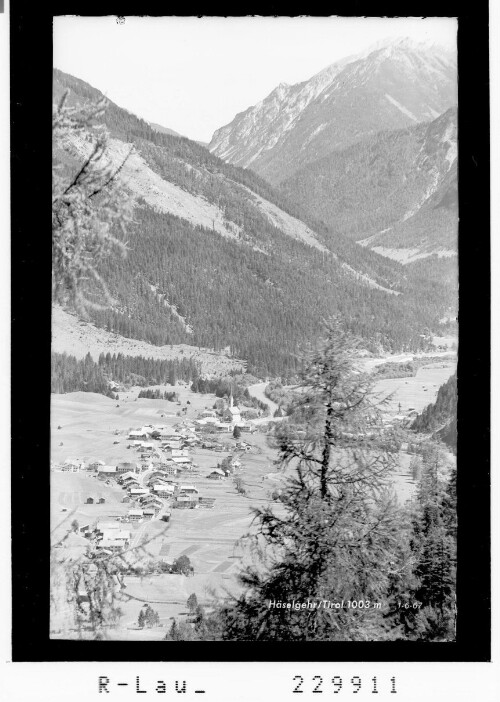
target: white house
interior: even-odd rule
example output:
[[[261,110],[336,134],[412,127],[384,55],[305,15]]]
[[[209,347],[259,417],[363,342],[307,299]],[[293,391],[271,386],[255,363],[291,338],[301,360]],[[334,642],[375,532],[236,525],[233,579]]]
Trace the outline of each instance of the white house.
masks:
[[[142,520],[143,516],[143,510],[129,510],[128,512],[128,516],[131,521],[138,521]]]
[[[179,457],[188,457],[189,453],[188,449],[172,449],[171,453],[172,457],[172,458]]]
[[[191,464],[191,458],[188,456],[177,456],[172,458],[173,462],[177,465],[187,464]]]
[[[149,491],[145,488],[139,488],[130,488],[129,493],[132,497],[139,497],[137,496],[148,494]]]
[[[149,436],[149,433],[145,432],[142,430],[134,430],[130,431],[128,436],[129,440],[134,440],[138,441],[143,440],[147,440]]]
[[[191,485],[180,485],[179,489],[179,493],[192,494],[197,494],[200,492],[199,491],[195,486]]]
[[[172,484],[160,483],[162,484],[155,484],[152,488],[153,492],[158,493],[162,492],[170,494],[173,494],[175,491],[175,486]]]

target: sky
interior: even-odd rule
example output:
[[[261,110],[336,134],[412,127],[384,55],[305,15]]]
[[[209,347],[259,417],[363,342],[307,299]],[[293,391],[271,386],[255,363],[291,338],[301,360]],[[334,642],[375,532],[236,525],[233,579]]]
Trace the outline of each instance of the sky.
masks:
[[[441,44],[453,49],[456,41],[456,21],[452,18],[419,18],[229,17],[127,17],[121,22],[115,17],[65,17],[54,17],[54,66],[91,84],[111,100],[148,121],[170,128],[192,139],[208,142],[216,129],[232,121],[235,115],[262,100],[281,82],[292,84],[306,80],[340,58],[357,53],[382,40],[400,37]]]

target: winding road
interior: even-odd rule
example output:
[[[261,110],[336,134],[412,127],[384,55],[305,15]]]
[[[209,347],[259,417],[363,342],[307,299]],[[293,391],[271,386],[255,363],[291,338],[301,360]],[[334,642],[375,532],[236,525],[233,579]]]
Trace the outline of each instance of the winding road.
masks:
[[[253,424],[262,424],[271,421],[279,421],[283,418],[278,418],[273,416],[275,412],[279,407],[276,403],[269,399],[265,394],[265,389],[268,384],[266,381],[249,386],[248,391],[251,397],[253,397],[267,404],[270,410],[269,416],[260,418],[252,421]]]

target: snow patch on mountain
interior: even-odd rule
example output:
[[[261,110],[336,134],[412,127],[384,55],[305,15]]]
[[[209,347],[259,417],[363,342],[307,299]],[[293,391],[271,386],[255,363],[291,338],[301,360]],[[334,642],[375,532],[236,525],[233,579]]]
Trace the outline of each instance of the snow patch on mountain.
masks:
[[[388,101],[396,107],[404,114],[408,117],[415,121],[418,121],[418,118],[394,98],[388,94],[386,93],[385,92],[385,96]]]
[[[327,127],[326,123],[319,125],[307,138],[304,142],[302,148],[303,149],[307,148],[306,147],[314,138],[316,136]]]
[[[359,281],[364,283],[370,287],[376,289],[398,296],[402,293],[382,286],[375,281],[366,274],[358,272],[354,269],[347,263],[342,263],[341,267],[356,278]]]
[[[448,144],[447,154],[446,152],[445,158],[448,163],[448,170],[450,170],[453,164],[457,157],[458,153],[458,144],[456,138],[456,132],[453,124],[451,123],[447,125],[447,126],[444,134],[442,138],[443,143]]]
[[[267,218],[270,223],[288,236],[300,241],[325,253],[330,253],[328,249],[318,241],[315,234],[306,224],[285,212],[272,203],[258,195],[249,189],[245,188],[259,209]]]
[[[372,250],[381,255],[396,261],[404,265],[435,255],[439,258],[447,258],[457,256],[457,252],[455,251],[444,249],[428,251],[422,251],[421,247],[413,248],[394,248],[378,246],[373,246]]]
[[[406,212],[400,221],[403,222],[414,216],[422,206],[434,193],[437,189],[441,179],[441,175],[438,169],[434,167],[431,171],[430,175],[431,177],[431,181],[421,197],[415,204],[411,209]]]
[[[158,286],[150,284],[149,286],[151,290],[156,296],[157,300],[165,306],[172,314],[175,317],[180,321],[185,331],[189,334],[193,334],[194,332],[193,328],[188,324],[185,318],[178,311],[177,307],[169,302],[164,293],[158,293]]]

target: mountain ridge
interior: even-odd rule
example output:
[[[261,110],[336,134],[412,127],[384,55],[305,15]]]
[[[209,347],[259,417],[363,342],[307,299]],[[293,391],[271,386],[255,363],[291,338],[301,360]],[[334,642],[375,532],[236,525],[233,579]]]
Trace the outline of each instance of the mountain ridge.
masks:
[[[378,252],[406,263],[434,254],[451,256],[457,254],[457,226],[458,208],[457,185],[457,109],[451,108],[434,120],[397,130],[381,132],[343,150],[336,151],[306,166],[281,184],[281,190],[307,210],[314,211],[329,227]]]
[[[434,119],[457,103],[456,60],[452,53],[442,48],[401,40],[335,62],[307,80],[292,86],[282,83],[260,102],[235,116],[232,122],[216,130],[209,145],[211,151],[230,163],[251,168],[276,186],[303,166],[339,148],[344,148],[381,130],[402,128],[418,122]]]

